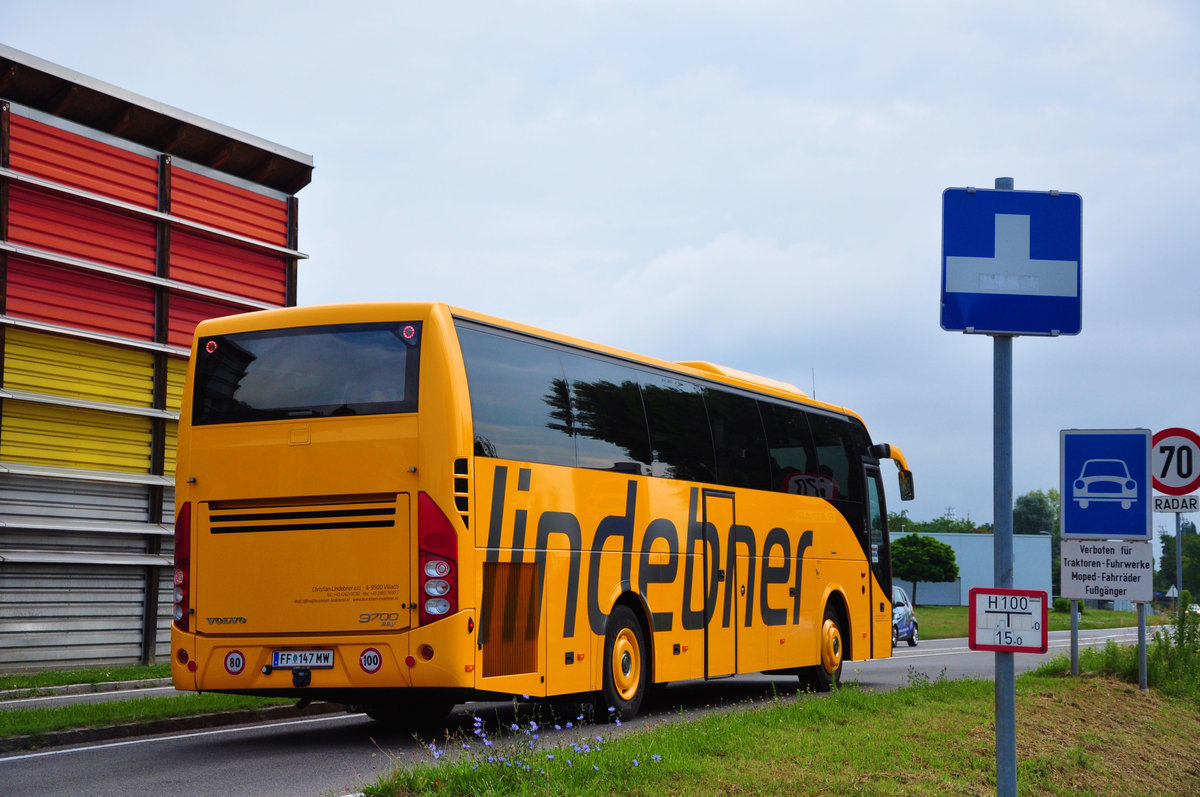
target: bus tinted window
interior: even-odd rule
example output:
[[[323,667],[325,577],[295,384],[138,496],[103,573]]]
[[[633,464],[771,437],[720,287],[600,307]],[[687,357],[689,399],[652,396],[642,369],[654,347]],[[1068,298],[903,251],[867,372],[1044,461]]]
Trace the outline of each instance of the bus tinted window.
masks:
[[[771,474],[771,489],[787,493],[833,498],[833,480],[821,473],[809,424],[807,413],[799,409],[760,400],[760,409],[767,437]]]
[[[870,443],[861,427],[847,419],[815,414],[809,416],[821,471],[833,479],[835,486],[834,498],[848,501],[863,502],[865,493],[863,483],[862,458]]]
[[[334,416],[413,412],[417,411],[420,323],[388,323],[289,328],[204,337],[198,341],[192,423],[198,425]]]
[[[651,460],[650,444],[636,371],[623,365],[580,355],[563,353],[562,358],[570,389],[572,418],[579,467],[607,470],[644,475],[649,473]]]
[[[671,478],[716,483],[714,455],[707,417],[700,389],[695,384],[664,376],[642,373],[640,379],[643,401],[646,411],[654,457],[651,466],[652,475]]]
[[[458,333],[468,379],[475,437],[475,452],[479,455],[550,464],[575,466],[576,459],[569,391],[558,353],[550,348],[509,337],[460,327]]]
[[[768,463],[767,445],[757,403],[753,398],[707,388],[704,393],[717,460],[717,478],[720,485],[768,490],[771,485]]]

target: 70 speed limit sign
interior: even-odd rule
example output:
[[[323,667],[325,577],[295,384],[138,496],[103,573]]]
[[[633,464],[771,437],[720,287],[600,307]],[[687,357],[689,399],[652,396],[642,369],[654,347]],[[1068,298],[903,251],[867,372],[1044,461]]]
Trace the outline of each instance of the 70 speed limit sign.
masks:
[[[1152,481],[1154,489],[1165,494],[1175,496],[1187,495],[1200,488],[1200,436],[1188,429],[1173,427],[1154,433],[1152,440]]]

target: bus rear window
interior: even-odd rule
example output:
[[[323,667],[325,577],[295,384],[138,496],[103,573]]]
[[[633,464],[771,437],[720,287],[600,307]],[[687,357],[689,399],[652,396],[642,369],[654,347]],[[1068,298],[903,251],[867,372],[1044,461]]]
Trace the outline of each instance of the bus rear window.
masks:
[[[287,419],[416,412],[421,325],[417,322],[389,322],[303,327],[202,337],[198,343],[192,415],[193,425],[236,423]]]

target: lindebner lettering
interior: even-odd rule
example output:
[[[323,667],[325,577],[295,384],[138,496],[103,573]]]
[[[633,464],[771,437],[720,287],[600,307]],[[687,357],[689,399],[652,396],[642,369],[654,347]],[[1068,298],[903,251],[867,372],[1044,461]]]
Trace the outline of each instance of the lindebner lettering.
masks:
[[[513,562],[523,559],[527,524],[534,526],[534,557],[540,572],[544,573],[549,543],[556,535],[565,538],[560,548],[569,553],[563,638],[574,638],[583,554],[588,554],[586,578],[586,605],[588,628],[595,634],[603,634],[608,615],[601,607],[600,566],[606,546],[616,554],[615,544],[620,544],[622,592],[632,590],[632,564],[635,553],[638,559],[636,591],[645,596],[650,585],[676,583],[680,574],[681,547],[686,558],[708,554],[709,572],[696,579],[691,567],[684,568],[682,598],[678,610],[681,627],[691,630],[702,628],[713,620],[721,603],[721,625],[727,628],[739,620],[733,616],[734,579],[719,579],[718,570],[722,561],[720,539],[713,524],[702,520],[700,511],[701,489],[690,488],[685,540],[680,539],[679,527],[669,518],[653,518],[646,524],[639,551],[634,552],[635,524],[639,494],[638,481],[627,480],[624,506],[618,505],[597,524],[590,548],[584,552],[581,521],[571,512],[546,510],[533,520],[524,508],[513,511]],[[740,622],[745,627],[753,626],[757,594],[759,616],[767,627],[800,622],[804,558],[814,542],[812,529],[800,533],[793,553],[791,535],[781,527],[770,528],[763,537],[761,550],[757,548],[758,536],[753,528],[737,523],[730,528],[724,568],[732,574],[739,550],[745,555],[745,610]],[[508,491],[508,466],[495,467],[487,540],[486,561],[500,561]],[[782,607],[769,602],[769,586],[791,583],[790,602]],[[676,611],[658,609],[652,617],[655,630],[672,630],[676,621]],[[532,492],[530,468],[519,468],[517,492]],[[693,608],[693,593],[707,597],[702,608]],[[657,542],[659,563],[649,561]],[[666,562],[661,562],[665,542]],[[700,580],[707,576],[707,590]],[[539,580],[539,589],[544,589],[544,580]]]

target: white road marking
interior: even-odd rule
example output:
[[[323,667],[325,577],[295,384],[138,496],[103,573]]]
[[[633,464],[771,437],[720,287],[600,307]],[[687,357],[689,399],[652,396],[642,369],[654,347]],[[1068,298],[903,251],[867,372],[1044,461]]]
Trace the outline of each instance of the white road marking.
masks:
[[[24,760],[56,755],[62,755],[145,744],[168,742],[177,740],[229,734],[248,731],[328,722],[351,719],[362,715],[330,715],[318,717],[281,721],[272,723],[250,725],[175,734],[105,743],[80,747],[55,749],[0,758],[0,764],[12,761]]]

